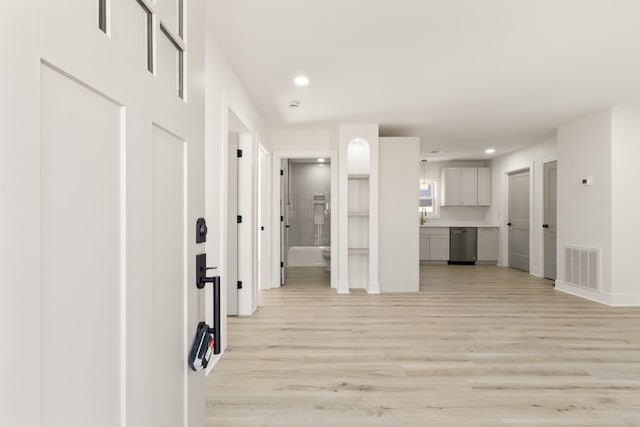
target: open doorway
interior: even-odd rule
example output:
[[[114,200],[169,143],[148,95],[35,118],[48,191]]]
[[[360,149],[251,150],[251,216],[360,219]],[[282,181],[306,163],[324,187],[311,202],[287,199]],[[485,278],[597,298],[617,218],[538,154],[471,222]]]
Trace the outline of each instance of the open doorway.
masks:
[[[303,285],[331,286],[332,210],[332,164],[330,157],[296,158],[280,158],[279,182],[280,254],[280,273],[279,282],[280,286]]]
[[[241,292],[244,286],[251,286],[253,282],[253,270],[251,240],[251,229],[248,223],[252,215],[251,191],[252,185],[250,155],[252,151],[253,135],[244,124],[230,108],[228,112],[227,159],[226,220],[226,237],[225,264],[223,282],[226,291],[227,309],[227,315],[239,315],[240,307]]]

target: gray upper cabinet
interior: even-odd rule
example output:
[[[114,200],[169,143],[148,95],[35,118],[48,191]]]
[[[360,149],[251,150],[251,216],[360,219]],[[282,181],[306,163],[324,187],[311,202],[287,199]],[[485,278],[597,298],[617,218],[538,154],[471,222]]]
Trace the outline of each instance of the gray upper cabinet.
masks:
[[[477,168],[460,168],[460,206],[477,206],[477,197],[478,193],[477,188]]]
[[[491,172],[490,168],[486,167],[478,167],[477,170],[477,206],[491,206]]]
[[[441,206],[490,206],[490,195],[491,175],[490,168],[486,167],[444,167],[441,172]]]
[[[460,168],[443,168],[441,172],[441,206],[459,206],[461,202],[460,199]]]

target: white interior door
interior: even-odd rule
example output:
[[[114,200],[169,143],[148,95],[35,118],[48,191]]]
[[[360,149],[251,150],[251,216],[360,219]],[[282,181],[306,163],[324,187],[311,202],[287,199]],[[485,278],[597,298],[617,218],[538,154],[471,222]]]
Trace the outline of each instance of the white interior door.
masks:
[[[525,271],[529,271],[529,183],[530,175],[528,169],[527,171],[511,174],[509,175],[508,194],[508,218],[509,240],[509,263],[510,267]]]
[[[557,161],[545,163],[543,167],[544,179],[544,221],[543,225],[544,231],[544,276],[552,280],[556,280],[556,253],[557,229]]]
[[[40,426],[40,327],[41,323],[39,310],[41,293],[40,278],[40,177],[39,169],[40,139],[39,115],[40,107],[39,17],[37,1],[11,0],[0,2],[0,49],[4,57],[0,74],[0,125],[2,135],[0,142],[0,335],[2,339],[0,354],[0,426]]]
[[[167,427],[204,425],[205,373],[189,371],[187,357],[198,321],[204,320],[204,293],[195,287],[195,254],[205,249],[195,243],[195,220],[204,213],[203,122],[203,92],[195,78],[202,74],[203,58],[199,49],[189,50],[186,40],[194,46],[203,43],[202,2],[175,0],[139,1],[68,0],[41,2],[40,131],[41,319],[41,426],[140,426]]]

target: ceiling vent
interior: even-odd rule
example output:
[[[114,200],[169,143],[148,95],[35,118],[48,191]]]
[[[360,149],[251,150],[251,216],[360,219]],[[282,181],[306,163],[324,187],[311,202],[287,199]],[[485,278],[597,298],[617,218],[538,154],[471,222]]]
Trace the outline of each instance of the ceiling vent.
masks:
[[[294,108],[294,109],[299,107],[300,105],[300,101],[296,100],[292,100],[288,102],[288,107],[290,108]]]

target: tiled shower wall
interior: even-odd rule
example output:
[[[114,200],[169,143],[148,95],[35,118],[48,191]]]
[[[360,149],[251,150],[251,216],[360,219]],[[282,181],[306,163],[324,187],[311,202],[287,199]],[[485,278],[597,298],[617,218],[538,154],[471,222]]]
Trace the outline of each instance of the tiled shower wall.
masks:
[[[290,193],[289,220],[289,246],[330,246],[330,165],[326,163],[297,163],[291,162],[289,172],[289,189]],[[324,196],[324,203],[319,203],[318,196]]]

